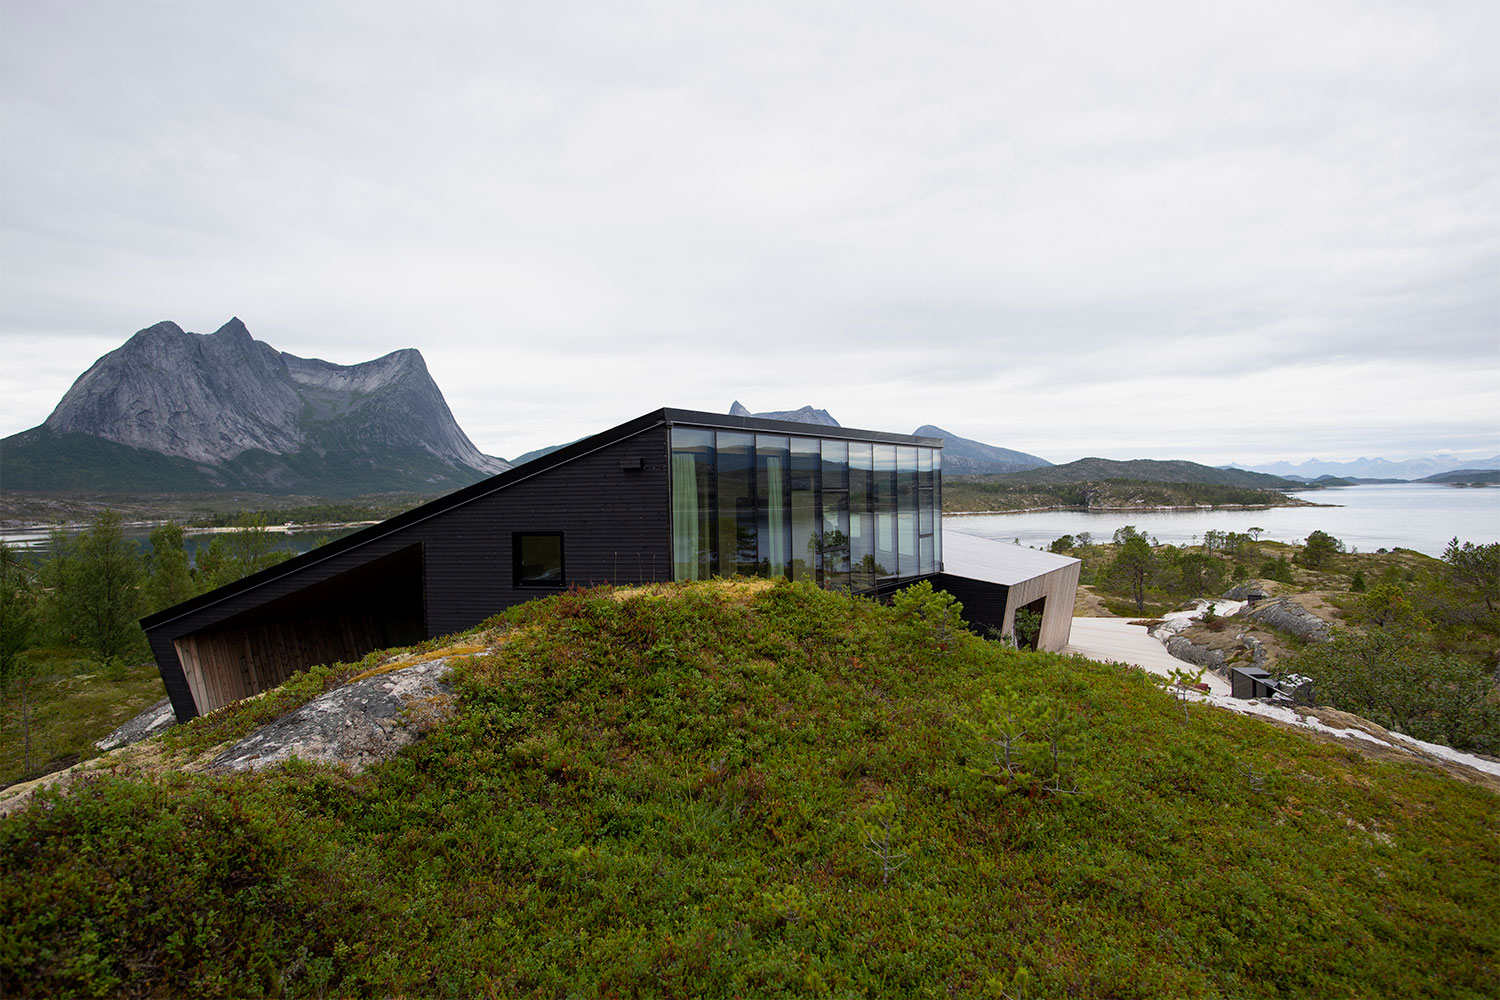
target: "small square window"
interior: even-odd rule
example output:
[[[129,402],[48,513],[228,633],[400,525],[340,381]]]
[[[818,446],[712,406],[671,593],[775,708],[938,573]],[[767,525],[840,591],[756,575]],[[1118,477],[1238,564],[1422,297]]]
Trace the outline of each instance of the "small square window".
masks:
[[[564,586],[563,533],[518,533],[513,533],[513,563],[514,583],[515,587],[549,587],[560,588]]]

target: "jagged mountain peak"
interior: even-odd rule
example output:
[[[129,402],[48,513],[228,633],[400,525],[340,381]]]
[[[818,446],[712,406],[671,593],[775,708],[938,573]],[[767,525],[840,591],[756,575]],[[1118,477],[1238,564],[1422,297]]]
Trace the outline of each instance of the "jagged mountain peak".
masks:
[[[732,416],[753,417],[836,427],[840,426],[839,422],[826,410],[807,405],[795,410],[752,412],[736,399],[727,413]]]
[[[235,315],[210,336],[233,338],[247,341],[254,340],[245,324]]]
[[[266,472],[272,479],[303,478],[320,461],[358,464],[369,481],[378,482],[384,468],[389,468],[394,488],[409,488],[419,465],[427,482],[457,485],[509,468],[507,462],[481,454],[458,426],[418,350],[406,347],[370,361],[348,366],[289,354],[256,339],[236,316],[209,335],[190,333],[168,319],[143,329],[93,364],[72,386],[42,426],[53,434],[85,436],[218,468],[247,454],[266,454],[254,462],[257,468],[282,468],[274,457],[296,456],[301,473]]]

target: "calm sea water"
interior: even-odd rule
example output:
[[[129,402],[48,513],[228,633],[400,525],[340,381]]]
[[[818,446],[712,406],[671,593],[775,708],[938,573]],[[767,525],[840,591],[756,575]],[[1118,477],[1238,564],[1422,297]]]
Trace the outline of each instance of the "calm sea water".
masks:
[[[1249,511],[1173,511],[1093,512],[1061,511],[1020,514],[945,516],[945,523],[952,529],[1041,548],[1062,535],[1090,532],[1096,541],[1108,541],[1116,529],[1127,523],[1167,544],[1195,544],[1209,530],[1246,532],[1251,527],[1263,528],[1263,538],[1298,543],[1314,530],[1323,530],[1362,552],[1401,546],[1439,557],[1450,538],[1483,543],[1500,541],[1500,487],[1458,488],[1429,484],[1395,484],[1359,486],[1292,494],[1313,502],[1337,506],[1279,508]],[[307,551],[315,540],[337,538],[352,529],[281,534],[277,547],[296,552]],[[46,535],[14,533],[4,538],[11,545],[45,545]],[[185,542],[191,554],[212,541],[211,535],[189,535]],[[148,548],[146,531],[128,531],[127,535]]]
[[[1431,484],[1368,485],[1293,493],[1297,497],[1333,507],[1295,507],[1240,511],[1083,512],[1063,511],[1020,514],[945,516],[945,524],[951,529],[1041,548],[1064,534],[1092,533],[1095,542],[1108,541],[1118,527],[1128,524],[1163,543],[1188,544],[1200,541],[1207,530],[1246,532],[1251,526],[1264,529],[1263,538],[1300,543],[1314,530],[1323,530],[1362,552],[1402,547],[1439,557],[1450,538],[1479,543],[1500,542],[1500,487],[1460,488]]]
[[[271,531],[275,539],[273,549],[299,554],[318,545],[350,533],[356,528],[340,527],[323,530],[289,531],[273,526]],[[49,549],[50,534],[43,532],[0,532],[0,540],[13,547],[45,552]],[[195,563],[199,548],[206,549],[217,535],[208,533],[193,533],[188,528],[183,542],[191,563]],[[126,539],[137,543],[143,553],[150,551],[149,535],[150,529],[127,528],[123,533]]]

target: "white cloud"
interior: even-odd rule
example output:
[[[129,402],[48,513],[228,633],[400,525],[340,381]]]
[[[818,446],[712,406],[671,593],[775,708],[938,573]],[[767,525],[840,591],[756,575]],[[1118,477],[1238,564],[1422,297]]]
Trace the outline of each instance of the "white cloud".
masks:
[[[621,5],[104,4],[0,4],[0,346],[0,433],[35,425],[94,356],[163,317],[207,333],[234,313],[277,349],[347,363],[418,346],[464,427],[483,449],[508,456],[665,404],[723,409],[737,396],[756,409],[824,405],[846,423],[907,431],[921,422],[1050,457],[1340,458],[1500,445],[1500,113],[1492,48],[1500,13],[1492,3],[1047,4]]]

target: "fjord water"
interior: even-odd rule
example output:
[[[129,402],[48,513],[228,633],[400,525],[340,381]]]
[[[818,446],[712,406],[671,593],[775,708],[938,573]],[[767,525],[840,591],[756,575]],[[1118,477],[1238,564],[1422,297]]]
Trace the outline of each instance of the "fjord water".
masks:
[[[1044,547],[1062,535],[1090,532],[1095,542],[1108,542],[1116,529],[1127,523],[1164,543],[1180,545],[1200,542],[1208,530],[1245,532],[1252,527],[1262,528],[1265,539],[1299,543],[1315,530],[1323,530],[1362,552],[1402,547],[1439,557],[1452,537],[1478,544],[1500,541],[1500,487],[1462,488],[1433,484],[1408,483],[1358,486],[1296,492],[1290,495],[1324,506],[1271,508],[1262,510],[1116,511],[1095,512],[1055,511],[1015,514],[945,516],[945,528],[1033,547]]]

